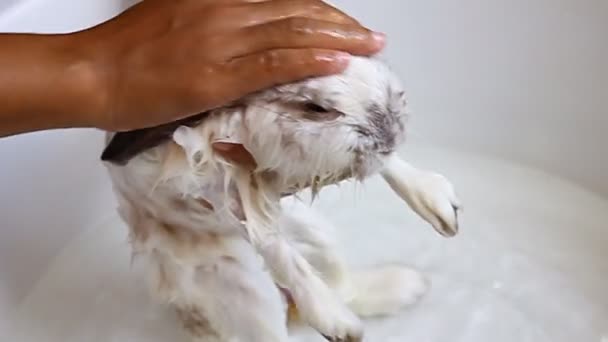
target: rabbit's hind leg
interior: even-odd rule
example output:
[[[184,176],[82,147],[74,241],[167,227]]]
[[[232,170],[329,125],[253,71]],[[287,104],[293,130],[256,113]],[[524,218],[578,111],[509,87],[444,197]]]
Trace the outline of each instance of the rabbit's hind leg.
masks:
[[[165,291],[161,298],[175,306],[180,320],[194,342],[230,342],[234,341],[253,342],[288,342],[289,338],[286,321],[286,311],[282,296],[268,272],[264,269],[263,264],[251,245],[240,237],[229,237],[217,236],[213,246],[199,246],[194,254],[180,255],[179,260],[169,253],[154,259],[159,270],[165,278],[170,277],[171,291]]]

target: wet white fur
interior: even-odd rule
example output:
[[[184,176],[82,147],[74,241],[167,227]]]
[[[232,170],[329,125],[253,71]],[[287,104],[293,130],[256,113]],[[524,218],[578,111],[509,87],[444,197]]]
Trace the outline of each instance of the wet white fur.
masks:
[[[363,138],[353,130],[354,125],[367,125],[369,103],[387,104],[404,116],[405,103],[399,82],[385,65],[375,59],[355,58],[343,75],[315,79],[276,88],[250,97],[240,107],[219,109],[199,127],[177,129],[171,141],[138,155],[125,166],[107,164],[119,203],[119,211],[129,228],[134,252],[148,262],[153,293],[157,298],[176,307],[186,327],[196,341],[287,342],[286,302],[277,285],[289,290],[303,321],[324,335],[336,341],[359,341],[363,334],[360,317],[392,314],[414,301],[428,289],[425,280],[416,270],[395,266],[355,272],[348,271],[333,247],[331,225],[304,204],[296,202],[287,207],[279,193],[313,180],[317,176],[331,182],[354,163],[352,147],[368,150],[373,142]],[[394,155],[381,156],[369,153],[353,175],[361,180],[375,173],[381,173],[389,180],[402,180],[389,184],[418,212],[430,222],[439,215],[457,223],[444,208],[456,203],[449,183],[442,181],[436,188],[417,180],[428,179],[431,174],[411,167],[405,175],[399,177]],[[285,105],[291,101],[312,98],[321,104],[326,99],[331,100],[331,109],[349,114],[329,122],[301,120],[297,109]],[[251,171],[223,159],[210,148],[213,140],[242,144],[255,159],[258,169]]]

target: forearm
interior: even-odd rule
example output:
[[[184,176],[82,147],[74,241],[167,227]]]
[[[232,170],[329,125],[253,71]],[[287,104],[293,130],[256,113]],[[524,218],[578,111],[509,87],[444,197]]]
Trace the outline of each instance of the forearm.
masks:
[[[135,5],[113,19],[84,31],[65,35],[0,34],[0,137],[28,132],[58,128],[93,127],[113,131],[136,129],[167,123],[232,102],[245,95],[276,85],[340,72],[348,65],[349,54],[368,55],[376,53],[384,46],[384,37],[362,26],[354,19],[322,1],[243,1],[237,5],[230,1],[181,1],[147,0]]]
[[[48,129],[95,126],[92,117],[93,107],[103,94],[98,93],[93,66],[81,52],[73,35],[0,34],[0,137],[22,133]]]

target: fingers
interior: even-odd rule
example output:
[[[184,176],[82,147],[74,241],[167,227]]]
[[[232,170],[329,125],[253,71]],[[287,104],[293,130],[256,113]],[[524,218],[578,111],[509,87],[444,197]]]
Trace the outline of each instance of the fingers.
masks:
[[[357,23],[354,19],[337,9],[319,0],[230,0],[226,2],[216,4],[201,12],[202,17],[207,16],[212,20],[201,22],[203,44],[198,45],[208,54],[212,51],[221,59],[227,60],[272,49],[314,48],[319,49],[338,50],[359,55],[366,55],[379,52],[384,45],[384,36],[371,31]]]
[[[346,68],[350,56],[345,53],[319,49],[277,49],[234,59],[226,65],[226,73],[231,75],[230,80],[226,83],[232,93],[239,96],[279,84],[292,82],[310,77],[322,76],[340,72]]]
[[[324,4],[326,11],[327,9],[329,13],[335,13],[332,19],[331,15],[330,17],[326,17],[325,20],[334,22],[347,24],[360,25],[360,23],[354,18],[348,15],[342,11],[335,7],[323,2],[323,6]],[[319,18],[317,19],[321,19],[323,18]],[[337,20],[340,19],[340,21]]]
[[[234,38],[226,40],[231,42],[226,47],[228,53],[234,56],[241,56],[273,49],[313,48],[339,50],[355,54],[372,54],[377,52],[384,46],[384,36],[373,32],[359,25],[347,25],[298,17],[294,17],[243,29],[234,34]]]
[[[256,1],[247,4],[240,7],[240,12],[236,15],[244,26],[253,26],[294,17],[300,17],[345,24],[357,25],[358,23],[355,19],[347,15],[343,12],[319,0],[274,0],[272,1]]]

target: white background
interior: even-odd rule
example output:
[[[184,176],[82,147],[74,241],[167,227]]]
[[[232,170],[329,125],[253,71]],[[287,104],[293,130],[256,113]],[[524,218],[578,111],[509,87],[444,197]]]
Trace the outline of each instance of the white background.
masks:
[[[21,1],[19,0],[3,0],[1,1],[0,2],[0,10],[6,11],[7,10],[12,6],[19,3]]]
[[[608,154],[604,151],[608,144],[608,61],[608,2],[603,0],[421,0],[413,1],[375,0],[341,0],[334,2],[372,27],[388,33],[389,45],[386,54],[389,61],[401,74],[408,87],[413,118],[411,139],[487,153],[533,165],[567,178],[608,196]],[[0,307],[15,306],[67,239],[111,214],[114,205],[105,174],[98,161],[101,145],[101,133],[88,130],[74,130],[37,133],[0,140],[0,154],[3,162],[0,171]],[[42,0],[20,1],[0,0],[0,23],[0,31],[67,32],[94,25],[118,13],[128,2],[117,0]]]

